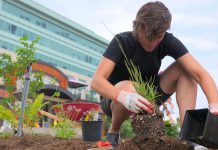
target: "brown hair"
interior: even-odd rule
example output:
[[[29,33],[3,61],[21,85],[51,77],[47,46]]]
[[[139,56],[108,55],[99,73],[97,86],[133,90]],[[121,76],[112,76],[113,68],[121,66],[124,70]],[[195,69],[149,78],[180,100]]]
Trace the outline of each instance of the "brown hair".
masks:
[[[153,40],[159,34],[166,31],[166,30],[170,28],[170,26],[172,18],[171,14],[169,10],[162,2],[157,1],[155,2],[149,2],[143,5],[139,10],[136,16],[136,18],[133,22],[133,35],[137,40],[137,36],[138,32],[142,31],[145,32],[146,35],[145,35],[149,40]]]

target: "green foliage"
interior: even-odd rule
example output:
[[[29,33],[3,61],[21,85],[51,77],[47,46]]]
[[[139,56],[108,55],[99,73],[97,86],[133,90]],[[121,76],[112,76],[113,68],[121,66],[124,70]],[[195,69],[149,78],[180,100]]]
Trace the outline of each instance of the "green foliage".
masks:
[[[134,134],[131,124],[131,120],[130,119],[125,121],[124,121],[121,127],[120,134],[121,138],[128,138],[133,137],[135,136],[135,132]],[[111,123],[111,118],[107,117],[106,116],[105,123],[105,131],[108,131]]]
[[[35,46],[35,45],[38,41],[40,38],[38,37],[34,40],[32,42],[28,42],[28,36],[23,36],[25,37],[20,38],[20,43],[24,46],[19,48],[15,51],[17,55],[16,59],[17,67],[16,72],[17,70],[16,75],[18,78],[19,79],[23,79],[24,72],[27,66],[31,63],[35,62],[34,54],[37,49]]]
[[[64,118],[61,122],[56,125],[57,130],[56,133],[56,137],[64,139],[71,139],[75,134],[76,136],[76,131],[75,133],[74,128],[75,126],[72,121],[66,118]]]
[[[44,73],[42,72],[37,72],[33,74],[33,78],[31,78],[30,82],[29,91],[29,95],[34,98],[37,96],[37,92],[45,86],[43,81],[44,75]]]
[[[179,129],[179,123],[175,124],[173,124],[168,120],[166,121],[165,122],[165,131],[166,135],[176,138],[180,137],[179,136],[179,132],[180,134]]]
[[[4,53],[0,54],[0,78],[2,78],[7,91],[9,95],[9,97],[4,99],[3,101],[6,103],[14,103],[15,99],[15,97],[13,94],[15,88],[13,84],[12,83],[12,78],[10,77],[15,76],[17,80],[18,79],[19,79],[23,80],[26,67],[30,64],[30,63],[35,62],[34,55],[35,52],[37,48],[35,46],[39,39],[39,37],[38,37],[34,40],[31,42],[28,41],[28,36],[23,36],[25,37],[20,38],[20,43],[24,46],[22,47],[17,47],[16,51],[15,51],[17,56],[16,59],[16,61],[12,61],[11,55]],[[43,87],[42,77],[43,75],[39,73],[36,73],[36,76],[34,76],[35,80],[30,82],[30,94],[33,94],[33,98],[35,98],[36,94],[35,94],[38,89],[40,89],[40,87]],[[34,91],[35,89],[35,93]]]
[[[52,97],[56,97],[56,98],[60,97],[60,91],[56,90],[52,96]]]
[[[124,56],[125,60],[125,64],[130,75],[130,78],[133,82],[133,84],[138,94],[139,94],[143,97],[152,102],[154,102],[156,98],[160,96],[160,94],[159,96],[156,89],[157,89],[154,84],[154,79],[150,78],[149,81],[147,78],[147,81],[144,81],[141,74],[140,68],[134,65],[132,61],[128,59],[120,42],[119,43],[119,39],[115,36],[116,39],[118,43],[119,47],[121,50]]]
[[[16,116],[15,111],[14,113],[11,109],[4,107],[6,106],[0,105],[0,119],[5,120],[11,123],[12,127],[17,127],[17,123],[18,123],[16,119]]]
[[[44,94],[42,93],[43,94],[39,94],[34,101],[29,103],[25,110],[24,124],[28,126],[29,127],[33,127],[36,122],[39,122],[40,118],[40,115],[38,113],[43,107],[43,106],[48,103],[42,103],[44,98]]]
[[[131,120],[130,119],[125,121],[124,121],[121,127],[120,134],[121,138],[127,138],[134,137],[135,136],[135,132],[134,134],[133,129],[131,125]]]
[[[27,127],[33,127],[36,122],[39,122],[40,118],[39,114],[38,113],[41,109],[42,111],[43,106],[47,104],[48,103],[42,103],[42,102],[44,98],[44,94],[39,94],[33,102],[28,102],[28,104],[25,110],[24,123]],[[17,119],[21,111],[19,107],[15,105],[13,108],[13,109],[5,107],[6,106],[0,105],[0,119],[6,120],[7,121],[12,124],[12,127],[15,128],[18,126],[18,121]],[[19,105],[18,103],[17,105]]]
[[[123,47],[116,35],[113,34],[109,28],[104,24],[105,26],[108,30],[115,38],[118,43],[118,45],[120,49],[124,56],[125,64],[130,75],[130,80],[134,81],[133,82],[133,84],[138,94],[139,94],[143,97],[152,102],[154,102],[156,98],[160,96],[160,94],[159,96],[156,89],[157,89],[154,85],[154,79],[152,79],[152,78],[146,81],[143,80],[141,73],[140,68],[134,65],[132,61],[133,60],[129,60],[126,55]]]
[[[15,98],[12,93],[14,91],[15,87],[12,83],[12,79],[8,77],[13,74],[14,74],[14,71],[16,67],[16,63],[12,61],[12,59],[10,55],[5,53],[1,53],[3,54],[0,54],[0,79],[1,77],[6,87],[6,89],[8,92],[9,96],[8,98],[3,100],[4,103],[5,101],[5,103],[11,100],[14,101]]]
[[[7,132],[3,133],[0,133],[0,139],[4,139],[9,138],[13,136],[13,133]]]
[[[12,74],[14,71],[15,66],[14,68],[14,62],[12,60],[11,56],[9,54],[3,53],[1,54],[0,55],[0,65],[1,63],[0,68],[0,77],[3,77],[4,81],[7,74]]]
[[[23,36],[25,37],[20,38],[20,43],[24,46],[20,47],[17,47],[16,51],[16,61],[12,61],[12,59],[10,55],[5,53],[1,54],[0,55],[0,76],[3,80],[6,87],[6,89],[9,95],[9,97],[4,98],[2,101],[5,106],[9,106],[11,108],[7,108],[2,105],[0,105],[1,118],[8,121],[9,122],[15,127],[17,126],[17,122],[16,118],[20,113],[21,112],[19,103],[15,103],[16,98],[13,94],[15,88],[12,84],[12,78],[10,77],[16,77],[16,79],[25,81],[24,80],[24,76],[27,65],[28,67],[31,63],[35,62],[34,54],[37,49],[35,46],[39,39],[39,37],[32,41],[28,41],[28,36]],[[41,94],[37,97],[37,93],[44,85],[43,80],[44,74],[41,72],[38,73],[35,73],[31,79],[30,83],[29,94],[33,99],[36,98],[35,100],[28,101],[27,107],[25,111],[24,122],[26,125],[31,127],[34,126],[34,123],[39,121],[39,117],[38,112],[43,106],[42,101],[45,95]]]
[[[105,119],[105,124],[104,125],[105,131],[108,131],[110,127],[111,121],[111,117],[110,119],[107,115]]]
[[[56,126],[55,124],[55,128],[57,128],[56,133],[56,137],[63,139],[71,139],[75,134],[76,136],[76,131],[74,130],[75,126],[74,122],[68,119],[68,116],[66,115],[62,104],[61,105],[58,100],[58,103],[58,104],[53,106],[54,109],[58,109],[59,111],[55,114],[59,117],[57,118],[61,118],[61,121],[58,122]],[[60,91],[56,91],[53,95],[52,97],[59,97],[60,95]]]

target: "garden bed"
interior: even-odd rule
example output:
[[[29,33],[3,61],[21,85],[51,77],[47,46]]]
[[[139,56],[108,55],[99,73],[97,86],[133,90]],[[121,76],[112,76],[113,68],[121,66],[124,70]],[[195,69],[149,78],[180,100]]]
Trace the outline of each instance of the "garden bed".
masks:
[[[24,137],[19,138],[16,136],[4,139],[0,139],[0,150],[43,150],[75,150],[73,149],[80,150],[85,150],[96,147],[96,142],[87,142],[83,141],[80,139],[76,139],[66,140],[57,138],[50,136],[29,135],[25,135]]]
[[[53,150],[82,150],[95,149],[97,148],[96,143],[97,142],[87,142],[80,139],[76,139],[76,138],[70,140],[66,140],[43,135],[44,136],[34,135],[26,135],[26,136],[19,138],[16,136],[4,139],[0,139],[0,150]],[[125,140],[126,141],[121,140],[118,150],[141,150],[139,149],[148,150],[166,150],[164,149],[171,150],[190,149],[194,149],[190,147],[186,147],[188,143],[180,141],[167,137],[163,137],[160,141],[153,139],[152,141],[151,139],[146,142],[137,144],[134,142],[134,138],[132,138]]]

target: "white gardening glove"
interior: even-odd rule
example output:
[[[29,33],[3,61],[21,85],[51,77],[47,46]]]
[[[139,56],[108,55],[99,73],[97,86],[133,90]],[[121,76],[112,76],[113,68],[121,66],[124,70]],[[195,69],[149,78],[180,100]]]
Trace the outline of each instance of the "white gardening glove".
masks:
[[[214,114],[214,115],[218,115],[218,104],[210,104],[209,106],[210,112]]]
[[[144,110],[148,112],[149,113],[153,113],[152,109],[153,107],[153,105],[147,100],[138,94],[136,93],[131,93],[121,90],[123,91],[120,91],[117,97],[117,101],[125,106],[125,108],[126,108],[131,111],[135,113],[141,112],[140,111],[140,110]]]

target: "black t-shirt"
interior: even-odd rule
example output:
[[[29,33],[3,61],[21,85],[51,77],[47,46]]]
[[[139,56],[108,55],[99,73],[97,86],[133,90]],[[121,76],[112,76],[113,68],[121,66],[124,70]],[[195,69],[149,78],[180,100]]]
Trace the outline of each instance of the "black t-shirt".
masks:
[[[125,65],[125,60],[124,55],[121,50],[119,46],[119,42],[121,44],[126,56],[127,56],[128,60],[130,60],[131,59],[134,65],[140,68],[141,73],[144,80],[146,79],[150,79],[150,77],[154,77],[158,74],[161,64],[161,60],[166,56],[170,56],[174,58],[175,60],[187,53],[188,51],[181,41],[180,41],[170,33],[165,33],[164,37],[161,42],[157,45],[154,51],[150,52],[146,52],[137,40],[133,37],[132,32],[124,32],[119,34],[118,34],[113,38],[103,56],[113,61],[116,65],[108,79],[108,81],[114,85],[115,84],[121,81],[126,80],[130,80],[130,76],[128,71]]]

